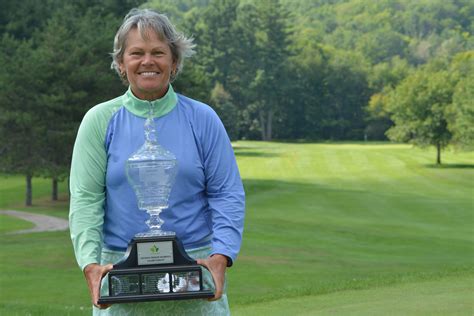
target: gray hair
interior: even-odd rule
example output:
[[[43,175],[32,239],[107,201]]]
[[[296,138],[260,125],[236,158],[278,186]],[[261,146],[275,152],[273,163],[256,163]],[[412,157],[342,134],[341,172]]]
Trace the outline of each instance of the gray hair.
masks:
[[[193,38],[188,38],[182,33],[178,32],[169,20],[167,16],[148,9],[138,9],[134,8],[126,15],[122,23],[115,36],[112,56],[113,60],[111,66],[119,75],[126,84],[127,80],[120,71],[119,65],[123,60],[124,53],[126,46],[126,42],[128,34],[131,30],[137,28],[143,38],[148,39],[150,30],[155,32],[160,39],[167,42],[172,53],[173,60],[177,66],[176,71],[172,76],[171,81],[175,79],[182,69],[184,58],[190,57],[195,53],[194,48]]]

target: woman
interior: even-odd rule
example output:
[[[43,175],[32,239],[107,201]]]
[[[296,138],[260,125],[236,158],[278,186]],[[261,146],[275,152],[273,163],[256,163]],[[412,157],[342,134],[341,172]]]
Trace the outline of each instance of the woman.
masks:
[[[161,312],[165,315],[181,314],[226,315],[229,311],[224,283],[226,267],[231,266],[240,249],[243,228],[244,210],[244,191],[231,145],[224,128],[214,111],[206,105],[175,93],[170,83],[182,69],[183,59],[192,55],[194,46],[191,40],[178,33],[166,17],[153,11],[133,9],[125,18],[115,37],[112,66],[129,86],[128,91],[123,95],[93,107],[85,116],[79,129],[73,153],[70,182],[71,197],[70,218],[70,227],[76,258],[86,278],[94,307],[94,315],[157,315]],[[98,305],[99,291],[107,295],[106,287],[100,286],[102,278],[123,255],[130,240],[135,234],[146,230],[146,213],[138,209],[136,197],[125,176],[125,162],[144,142],[144,122],[151,109],[153,114],[160,145],[173,153],[178,161],[179,169],[169,200],[169,208],[160,215],[164,221],[163,229],[176,232],[190,256],[210,271],[204,270],[208,282],[215,287],[215,297],[209,300],[170,301],[132,304]]]

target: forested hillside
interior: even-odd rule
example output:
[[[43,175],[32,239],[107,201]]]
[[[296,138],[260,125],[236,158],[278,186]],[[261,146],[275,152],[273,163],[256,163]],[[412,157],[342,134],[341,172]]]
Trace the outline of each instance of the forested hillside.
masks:
[[[0,28],[2,43],[0,50],[0,164],[2,171],[23,173],[29,176],[40,174],[59,178],[67,173],[75,132],[85,112],[93,105],[121,94],[124,88],[109,66],[114,34],[126,12],[135,5],[152,8],[167,14],[183,32],[194,37],[198,53],[186,63],[182,74],[174,84],[177,91],[210,104],[220,115],[232,139],[335,140],[382,140],[388,137],[393,140],[436,146],[439,152],[450,143],[469,148],[474,140],[473,92],[474,88],[474,47],[473,32],[474,2],[467,0],[279,0],[151,0],[147,2],[137,0],[23,1],[3,0],[0,9]]]

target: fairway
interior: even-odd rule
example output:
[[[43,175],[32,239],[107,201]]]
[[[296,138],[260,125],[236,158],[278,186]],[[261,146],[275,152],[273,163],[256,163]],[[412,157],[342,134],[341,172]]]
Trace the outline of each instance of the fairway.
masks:
[[[472,306],[474,277],[449,277],[434,281],[424,281],[363,290],[353,290],[337,292],[324,295],[304,296],[294,298],[277,300],[271,303],[259,303],[246,306],[241,306],[235,309],[233,315],[240,315],[288,315],[290,309],[292,315],[387,315],[469,315],[469,310],[473,311]]]
[[[472,315],[474,307],[474,185],[474,152],[443,151],[443,167],[435,167],[435,150],[422,150],[406,145],[366,143],[310,144],[239,141],[234,146],[247,197],[246,217],[243,246],[236,264],[228,272],[228,290],[231,309],[235,315],[381,315]],[[87,289],[80,271],[75,265],[71,243],[66,232],[9,235],[5,233],[15,221],[1,216],[0,229],[3,241],[0,250],[0,315],[90,315]],[[67,217],[67,206],[52,207],[51,215]],[[22,193],[19,201],[10,197],[2,206],[21,205]],[[9,183],[3,183],[0,192],[7,188],[9,197],[16,194]],[[41,188],[46,196],[38,199],[47,199],[49,190]],[[20,180],[9,177],[6,182]],[[45,207],[37,211],[47,214]],[[17,223],[22,228],[26,223]]]

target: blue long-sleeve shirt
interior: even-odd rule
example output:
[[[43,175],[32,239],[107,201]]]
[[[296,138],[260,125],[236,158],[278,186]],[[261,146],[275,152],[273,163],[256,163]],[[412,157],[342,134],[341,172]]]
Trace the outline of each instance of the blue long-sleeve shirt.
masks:
[[[144,142],[144,121],[152,106],[160,145],[174,154],[178,161],[178,173],[169,198],[169,208],[164,210],[160,216],[165,221],[161,229],[175,231],[187,250],[211,243],[213,254],[218,253],[235,260],[241,246],[245,206],[245,195],[232,148],[225,129],[216,114],[209,106],[175,93],[170,85],[168,92],[163,98],[151,102],[137,99],[129,89],[124,95],[93,107],[85,116],[79,130],[74,148],[70,180],[71,199],[70,216],[70,229],[77,261],[82,269],[88,264],[100,262],[101,247],[125,250],[130,240],[136,233],[146,231],[147,213],[138,209],[136,196],[125,175],[125,162]]]

